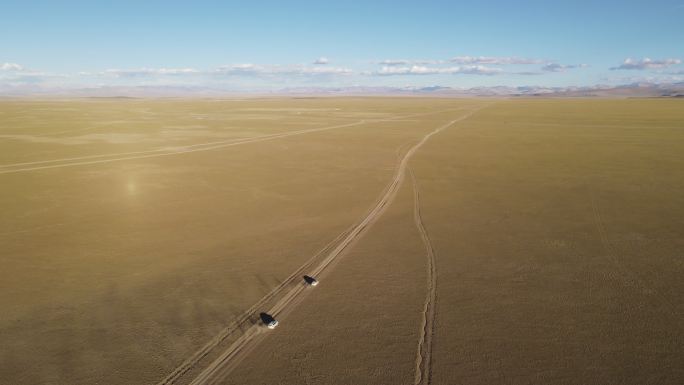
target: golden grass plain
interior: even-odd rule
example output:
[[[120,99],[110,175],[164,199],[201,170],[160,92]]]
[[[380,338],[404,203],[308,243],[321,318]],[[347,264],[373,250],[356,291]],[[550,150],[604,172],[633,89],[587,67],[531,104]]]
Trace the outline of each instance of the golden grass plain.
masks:
[[[233,100],[20,100],[0,102],[0,241],[2,245],[0,279],[0,384],[156,384],[368,211],[387,186],[403,153],[430,131],[476,108],[486,107],[432,137],[410,160],[420,198],[422,221],[434,247],[437,278],[431,380],[433,384],[550,383],[678,383],[684,378],[682,328],[684,193],[684,106],[681,100],[654,99],[612,100],[475,100],[412,98],[237,99]],[[220,382],[228,384],[413,384],[427,282],[425,247],[414,221],[414,187],[407,178],[386,213],[322,277],[321,283],[282,315],[281,325],[253,347]],[[176,382],[188,384],[234,336]]]

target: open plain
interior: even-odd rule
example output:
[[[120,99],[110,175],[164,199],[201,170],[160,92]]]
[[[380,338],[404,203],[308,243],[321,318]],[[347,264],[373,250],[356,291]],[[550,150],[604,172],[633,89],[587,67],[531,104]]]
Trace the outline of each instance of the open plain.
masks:
[[[668,99],[470,99],[340,98],[3,100],[0,109],[0,384],[530,384],[663,384],[684,382],[684,155],[684,100]],[[263,312],[275,315],[281,324],[274,330],[264,328],[258,316]],[[305,286],[301,278],[309,273],[321,281],[315,288]]]

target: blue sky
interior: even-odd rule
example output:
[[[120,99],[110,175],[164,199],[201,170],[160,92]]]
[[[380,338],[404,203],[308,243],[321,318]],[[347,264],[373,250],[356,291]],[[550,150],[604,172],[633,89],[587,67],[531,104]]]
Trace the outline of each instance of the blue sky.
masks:
[[[684,0],[670,1],[420,1],[335,1],[237,1],[0,1],[0,88],[63,88],[88,86],[185,85],[241,90],[273,90],[289,87],[386,86],[431,86],[470,87],[503,85],[514,86],[527,85],[558,86],[630,83],[636,81],[669,82],[684,80]]]

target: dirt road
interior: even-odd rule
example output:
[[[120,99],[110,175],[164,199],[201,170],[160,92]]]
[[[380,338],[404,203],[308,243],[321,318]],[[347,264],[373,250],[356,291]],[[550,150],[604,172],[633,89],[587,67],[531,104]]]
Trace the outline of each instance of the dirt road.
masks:
[[[310,271],[309,276],[320,277],[354,242],[360,239],[385,211],[394,200],[405,178],[408,163],[415,152],[427,142],[431,137],[456,123],[466,119],[481,109],[476,109],[439,127],[427,134],[407,151],[401,160],[388,187],[372,209],[337,245],[320,264]],[[241,337],[210,364],[190,383],[191,385],[214,384],[219,382],[226,377],[239,361],[262,339],[266,336],[264,325],[254,324]],[[272,308],[268,313],[277,318],[286,310],[290,309],[295,301],[299,300],[306,287],[304,283],[300,283],[283,296]],[[421,365],[425,369],[425,364]],[[172,382],[163,382],[167,384]]]

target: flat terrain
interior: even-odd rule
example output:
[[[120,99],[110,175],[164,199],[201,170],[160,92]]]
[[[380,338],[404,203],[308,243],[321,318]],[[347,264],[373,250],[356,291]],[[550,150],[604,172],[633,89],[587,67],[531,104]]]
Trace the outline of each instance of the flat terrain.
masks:
[[[21,100],[0,102],[0,384],[448,384],[539,383],[656,384],[684,382],[684,193],[684,101],[668,99],[593,100],[474,100],[411,98],[309,98],[301,99],[195,100]],[[260,326],[259,312],[275,313],[281,325],[271,332]],[[304,287],[300,275],[315,272],[321,282],[316,288]]]

